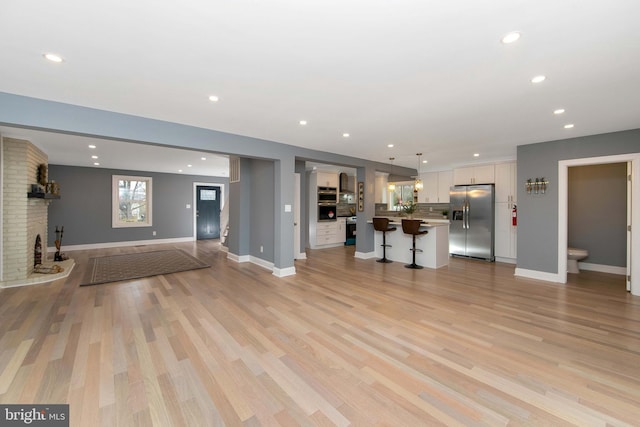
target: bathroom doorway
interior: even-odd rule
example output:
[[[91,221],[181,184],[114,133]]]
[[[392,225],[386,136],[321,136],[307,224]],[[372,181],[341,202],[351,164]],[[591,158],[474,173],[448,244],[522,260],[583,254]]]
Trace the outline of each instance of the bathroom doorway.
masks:
[[[568,160],[559,162],[558,187],[559,191],[558,234],[558,273],[566,284],[567,266],[568,226],[568,193],[569,189],[568,176],[570,167],[616,163],[628,163],[627,175],[631,177],[627,182],[627,243],[626,282],[627,290],[636,295],[640,295],[640,282],[639,277],[634,277],[632,271],[640,272],[640,233],[632,234],[631,223],[640,224],[640,185],[633,185],[633,180],[640,178],[640,153]]]

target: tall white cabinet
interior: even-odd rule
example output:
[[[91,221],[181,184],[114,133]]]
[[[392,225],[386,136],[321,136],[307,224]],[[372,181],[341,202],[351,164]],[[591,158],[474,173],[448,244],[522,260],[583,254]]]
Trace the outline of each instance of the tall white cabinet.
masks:
[[[495,164],[495,258],[500,261],[515,263],[517,256],[516,246],[517,242],[517,226],[512,225],[512,216],[513,210],[517,203],[517,171],[515,162]]]

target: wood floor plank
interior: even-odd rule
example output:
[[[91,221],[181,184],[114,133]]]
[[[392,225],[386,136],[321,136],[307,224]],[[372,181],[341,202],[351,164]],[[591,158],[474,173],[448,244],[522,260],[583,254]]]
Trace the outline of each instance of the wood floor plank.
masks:
[[[355,258],[353,246],[307,252],[307,259],[295,261],[296,275],[278,279],[261,266],[230,261],[216,240],[123,248],[113,248],[70,253],[78,265],[68,278],[51,284],[0,290],[0,403],[70,403],[73,426],[412,426],[582,425],[637,426],[640,419],[640,299],[625,292],[623,277],[590,271],[570,276],[566,286],[514,277],[514,265],[451,258],[450,266],[436,270],[408,270],[398,263],[386,264]],[[89,257],[171,248],[178,247],[210,264],[212,268],[80,288]]]

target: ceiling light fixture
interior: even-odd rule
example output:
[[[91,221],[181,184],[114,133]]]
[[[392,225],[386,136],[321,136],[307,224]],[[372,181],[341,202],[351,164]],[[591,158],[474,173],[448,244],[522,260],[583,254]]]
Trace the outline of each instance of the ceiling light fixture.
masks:
[[[567,124],[565,125],[564,126],[565,129],[570,129],[574,127],[574,124]]]
[[[521,33],[516,31],[514,31],[506,34],[502,37],[501,42],[504,44],[510,44],[516,42],[521,37]]]
[[[415,181],[414,185],[414,189],[419,191],[423,189],[424,186],[422,181],[420,178],[420,173],[421,157],[422,153],[417,153],[418,159],[418,176]]]
[[[396,188],[395,183],[393,182],[389,182],[387,187],[389,192],[394,192]],[[393,162],[395,159],[394,157],[390,157],[389,159],[391,162],[391,168],[393,174]]]
[[[45,59],[55,63],[59,63],[63,62],[63,58],[60,56],[56,54],[50,53],[48,53],[43,55]]]
[[[95,162],[93,163],[95,166],[99,166],[101,164],[99,162]]]
[[[96,148],[96,146],[92,144],[87,146],[89,147],[87,148],[94,149]]]
[[[350,136],[350,134],[348,133],[343,133],[342,137],[343,136],[345,138],[351,137]]]
[[[190,164],[189,164],[186,166],[190,168],[193,166]]]
[[[533,77],[531,80],[532,83],[540,83],[546,80],[546,76],[542,75],[540,75]]]
[[[553,114],[557,115],[562,114],[565,112],[565,109],[560,108],[562,109],[557,109],[553,111]]]
[[[393,148],[394,146],[394,144],[388,144],[387,147],[389,148]]]
[[[478,157],[481,155],[478,153],[474,153],[473,155],[474,157]]]
[[[201,157],[201,161],[202,159],[203,161],[208,159],[205,157]]]
[[[212,102],[217,102],[219,101],[219,97],[214,95],[210,95],[208,99]]]
[[[96,155],[92,155],[91,158],[94,159],[98,159],[98,156]]]
[[[300,120],[299,123],[302,126],[306,126],[308,122],[305,120]]]
[[[184,171],[181,169],[179,169],[178,172],[180,172],[180,173]]]

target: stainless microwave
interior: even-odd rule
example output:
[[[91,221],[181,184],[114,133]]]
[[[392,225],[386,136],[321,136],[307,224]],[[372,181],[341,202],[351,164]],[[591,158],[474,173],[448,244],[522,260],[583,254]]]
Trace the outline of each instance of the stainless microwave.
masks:
[[[337,203],[337,196],[338,198],[337,188],[333,187],[318,187],[318,204],[325,203],[333,203],[333,204]]]

